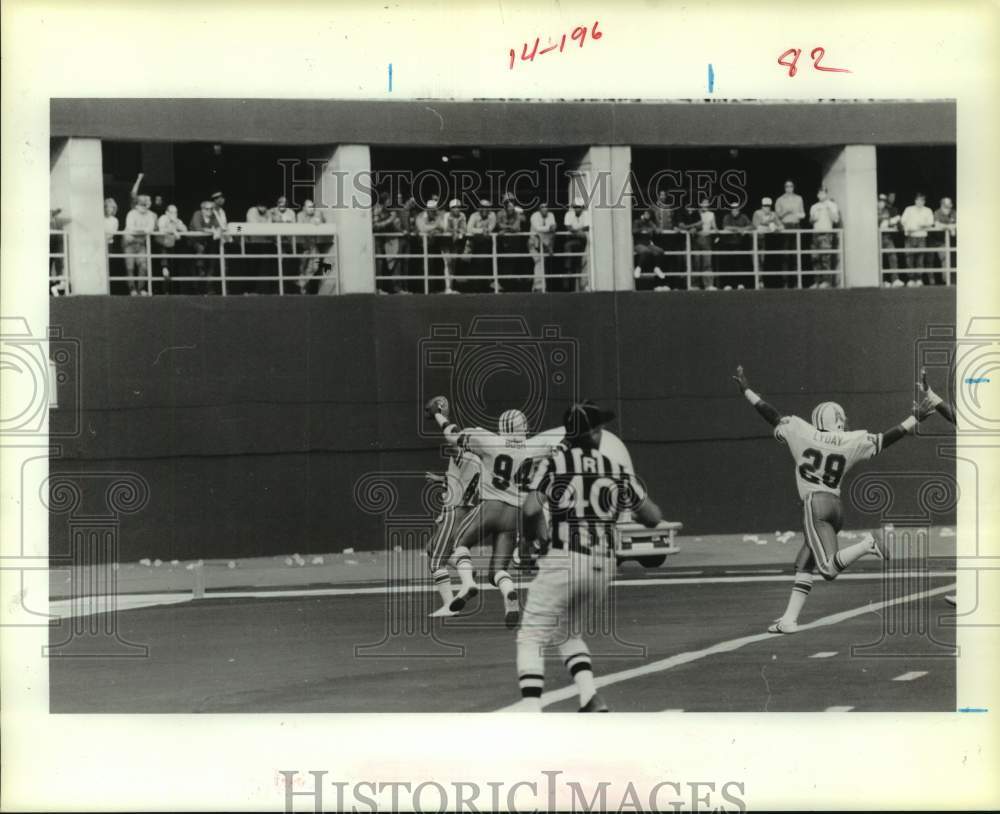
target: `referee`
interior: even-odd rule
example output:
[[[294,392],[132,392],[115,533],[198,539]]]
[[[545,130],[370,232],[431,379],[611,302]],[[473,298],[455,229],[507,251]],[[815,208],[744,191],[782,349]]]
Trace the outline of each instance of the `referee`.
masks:
[[[523,515],[525,537],[540,539],[545,553],[539,560],[538,574],[531,584],[517,638],[517,666],[523,711],[540,711],[544,677],[545,647],[556,644],[580,694],[580,712],[608,712],[608,708],[596,691],[589,650],[583,639],[585,621],[599,619],[605,610],[608,588],[615,569],[615,524],[621,512],[628,511],[646,527],[655,527],[661,520],[661,511],[648,497],[632,471],[625,446],[602,453],[599,449],[600,426],[614,418],[614,414],[588,402],[573,405],[564,413],[565,440],[549,457],[541,461],[532,480]]]

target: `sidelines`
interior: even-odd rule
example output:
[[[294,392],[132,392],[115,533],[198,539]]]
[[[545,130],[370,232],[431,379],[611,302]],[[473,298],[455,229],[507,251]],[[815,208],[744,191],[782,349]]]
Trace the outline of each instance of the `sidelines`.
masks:
[[[664,671],[714,655],[735,651],[747,645],[766,640],[775,640],[776,635],[765,632],[717,643],[701,650],[685,652],[643,665],[596,678],[596,687],[603,687],[659,672]],[[833,625],[851,618],[899,604],[945,593],[954,589],[956,585],[952,584],[893,599],[867,605],[827,616],[799,626],[800,631]],[[578,693],[574,684],[542,695],[542,707],[575,697]],[[499,708],[498,712],[519,711],[520,702]]]
[[[437,589],[430,583],[417,583],[408,585],[307,589],[274,589],[254,591],[206,591],[199,601],[210,599],[253,599],[369,595],[397,593],[428,593]],[[729,583],[778,582],[793,581],[794,574],[769,575],[756,574],[741,576],[626,579],[613,581],[612,585],[623,587]],[[118,596],[118,612],[192,601],[192,594],[175,593],[122,594]],[[105,612],[106,608],[92,607],[99,602],[106,602],[106,597],[80,597],[70,600],[49,600],[49,610],[57,618],[72,618]],[[924,578],[955,577],[955,571],[911,571],[891,572],[887,575],[880,571],[840,574],[838,581],[883,579],[886,575],[892,579],[919,577]],[[490,583],[479,583],[479,590],[498,590]],[[530,589],[531,582],[521,585],[521,588]]]

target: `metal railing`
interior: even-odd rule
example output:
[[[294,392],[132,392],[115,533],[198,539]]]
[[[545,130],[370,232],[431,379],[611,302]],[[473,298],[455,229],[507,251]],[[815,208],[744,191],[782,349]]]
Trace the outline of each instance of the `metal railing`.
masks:
[[[786,284],[794,279],[794,287],[843,287],[843,230],[816,231],[787,229],[773,232],[721,230],[704,235],[684,230],[656,230],[651,241],[639,242],[633,236],[636,288],[642,287],[642,282],[651,282],[655,288],[765,288],[768,277]],[[745,258],[745,262],[735,262],[739,258]]]
[[[155,232],[133,235],[123,231],[115,232],[107,254],[110,293],[157,294],[302,294],[307,293],[336,294],[340,292],[338,249],[335,231],[330,226],[278,225],[265,229],[252,225],[231,222],[224,231],[202,232],[189,231],[177,234]]]
[[[391,232],[375,232],[374,272],[377,289],[385,291],[387,286],[394,286],[397,293],[432,293],[432,289],[443,289],[443,293],[456,293],[456,284],[468,289],[483,288],[501,294],[510,283],[530,281],[532,290],[545,291],[548,282],[563,280],[569,290],[585,291],[590,289],[589,233],[580,234],[567,231],[542,234],[531,232],[495,232],[454,237],[446,233],[436,234]],[[511,251],[510,241],[522,242],[527,251]],[[583,244],[579,250],[566,250],[575,240]],[[397,241],[397,251],[387,251],[388,243]],[[533,262],[531,271],[526,270],[528,258]],[[546,235],[552,238],[550,245],[546,245]]]
[[[53,296],[68,295],[70,291],[70,280],[68,271],[69,253],[69,240],[68,233],[64,230],[50,229],[49,268],[49,284],[50,292]]]
[[[944,285],[956,285],[957,259],[957,226],[926,228],[927,236],[920,238],[907,237],[897,228],[880,228],[880,244],[879,249],[881,280],[884,287],[896,287],[935,284],[940,277]]]

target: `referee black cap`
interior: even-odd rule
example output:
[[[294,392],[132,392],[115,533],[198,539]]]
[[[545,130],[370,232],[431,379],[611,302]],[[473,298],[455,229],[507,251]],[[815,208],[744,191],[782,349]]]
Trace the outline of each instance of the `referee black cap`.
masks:
[[[600,426],[614,419],[615,415],[612,411],[600,409],[594,401],[586,400],[572,405],[564,412],[563,423],[568,438],[578,438],[586,435]]]

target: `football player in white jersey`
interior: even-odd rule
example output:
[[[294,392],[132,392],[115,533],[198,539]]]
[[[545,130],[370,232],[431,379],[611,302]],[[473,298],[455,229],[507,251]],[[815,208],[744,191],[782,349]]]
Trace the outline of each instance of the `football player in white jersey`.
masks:
[[[806,542],[797,556],[794,585],[785,614],[767,629],[772,633],[795,633],[798,617],[812,587],[812,573],[814,569],[827,580],[832,580],[859,558],[869,555],[888,560],[888,552],[882,543],[869,534],[860,542],[838,551],[837,534],[842,527],[841,484],[848,471],[859,462],[872,458],[914,429],[919,419],[912,414],[884,433],[870,433],[864,430],[848,431],[846,413],[837,402],[822,402],[812,411],[811,424],[796,416],[784,416],[751,389],[741,365],[733,379],[747,399],[774,429],[774,438],[787,445],[796,465],[796,480],[803,507],[803,525]]]
[[[460,430],[449,418],[447,399],[439,395],[428,401],[424,410],[439,424],[448,443],[471,451],[481,459],[480,502],[462,520],[455,532],[455,557],[465,559],[473,543],[493,538],[493,552],[490,563],[490,582],[499,589],[504,600],[506,625],[515,628],[520,618],[520,607],[516,587],[507,569],[512,557],[521,511],[530,481],[535,458],[547,455],[552,445],[539,444],[527,438],[528,422],[520,410],[507,410],[499,417],[498,434],[479,427]],[[450,603],[450,609],[455,612],[460,611],[470,599],[477,595],[479,588],[463,579],[463,587]]]
[[[479,502],[480,458],[463,448],[449,445],[447,449],[449,457],[447,470],[444,476],[427,472],[428,480],[441,484],[444,490],[442,511],[436,521],[436,528],[427,548],[429,569],[434,583],[443,601],[442,607],[431,613],[432,617],[450,616],[456,614],[449,607],[453,597],[450,576],[446,565],[452,561],[465,589],[474,585],[471,560],[467,551],[453,556],[454,551],[455,531],[467,514]]]

